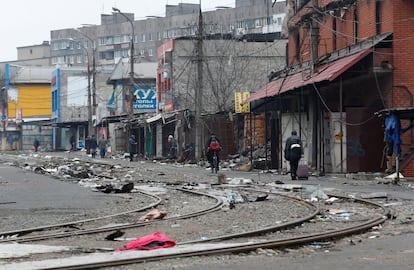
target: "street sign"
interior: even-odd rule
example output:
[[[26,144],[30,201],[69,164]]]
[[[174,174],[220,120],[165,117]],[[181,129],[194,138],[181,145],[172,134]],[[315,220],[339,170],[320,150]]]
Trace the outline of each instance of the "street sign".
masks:
[[[1,120],[4,121],[6,121],[8,118],[6,114],[2,114]]]

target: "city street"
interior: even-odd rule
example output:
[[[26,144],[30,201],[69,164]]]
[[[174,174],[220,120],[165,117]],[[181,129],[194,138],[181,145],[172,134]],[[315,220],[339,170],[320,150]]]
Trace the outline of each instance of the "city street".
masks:
[[[290,185],[309,185],[319,186],[325,193],[340,192],[353,196],[372,196],[374,200],[391,208],[394,216],[375,230],[335,241],[333,245],[318,248],[306,246],[275,251],[205,257],[206,256],[145,263],[144,269],[198,269],[205,270],[212,269],[286,269],[290,270],[313,269],[359,269],[414,269],[413,245],[414,235],[413,217],[414,183],[403,179],[399,185],[392,185],[381,179],[358,180],[330,175],[322,177],[310,177],[308,181],[291,181],[287,175],[278,175],[274,173],[264,173],[260,171],[244,172],[225,169],[220,171],[229,179],[249,179],[261,185],[283,182]],[[134,170],[140,171],[140,182],[156,178],[168,179],[169,183],[190,181],[208,184],[217,184],[217,177],[206,168],[193,165],[168,164],[159,162],[145,161],[130,162],[124,158],[108,159],[110,158],[92,160],[83,152],[69,153],[65,151],[55,153],[25,153],[20,156],[0,154],[1,165],[0,198],[1,227],[9,230],[13,227],[30,227],[31,218],[36,223],[36,215],[53,220],[57,220],[90,211],[99,211],[123,202],[118,195],[93,192],[90,188],[76,184],[76,181],[70,181],[33,172],[33,168],[41,165],[41,161],[53,160],[53,156],[65,157],[67,164],[84,160],[91,163],[106,164],[127,168],[129,175]],[[17,224],[7,216],[17,213],[27,224]],[[136,269],[136,265],[127,265],[107,269]],[[146,174],[152,171],[152,175]]]

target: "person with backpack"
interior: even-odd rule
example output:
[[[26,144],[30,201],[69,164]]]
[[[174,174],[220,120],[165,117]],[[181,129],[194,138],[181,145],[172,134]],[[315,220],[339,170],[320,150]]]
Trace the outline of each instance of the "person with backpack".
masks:
[[[212,166],[213,160],[213,155],[215,151],[216,153],[218,165],[220,161],[220,158],[219,153],[222,149],[222,147],[219,139],[214,133],[210,133],[212,134],[207,142],[206,150],[207,148],[206,155],[207,159],[210,165]]]
[[[290,163],[290,167],[291,179],[293,180],[297,180],[297,172],[299,161],[302,155],[303,151],[302,142],[296,131],[292,131],[290,136],[287,140],[285,145],[284,154],[285,159],[289,161]]]

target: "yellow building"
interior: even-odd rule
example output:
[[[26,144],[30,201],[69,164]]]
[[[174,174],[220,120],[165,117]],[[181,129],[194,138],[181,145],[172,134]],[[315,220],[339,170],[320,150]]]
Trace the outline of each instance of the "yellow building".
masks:
[[[10,88],[8,90],[8,119],[15,119],[18,121],[23,119],[32,118],[44,118],[49,119],[52,113],[51,90],[50,84],[34,85],[28,85],[10,85]]]

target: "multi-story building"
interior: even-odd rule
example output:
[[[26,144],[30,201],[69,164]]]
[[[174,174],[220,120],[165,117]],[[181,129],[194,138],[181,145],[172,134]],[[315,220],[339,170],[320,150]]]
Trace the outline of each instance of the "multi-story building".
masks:
[[[298,130],[305,145],[305,156],[310,166],[321,172],[376,172],[384,170],[386,152],[384,138],[384,133],[390,135],[394,149],[395,166],[407,176],[414,176],[414,162],[412,148],[414,139],[412,131],[402,133],[413,119],[414,81],[412,77],[414,57],[412,53],[414,41],[409,31],[413,26],[414,5],[413,1],[397,0],[369,1],[321,1],[307,0],[295,1],[291,0],[287,2],[289,18],[288,23],[289,34],[288,43],[288,69],[274,74],[271,82],[251,96],[249,100],[252,104],[265,102],[276,116],[272,120],[279,131],[271,141],[280,142],[284,141],[292,129]],[[277,165],[281,168],[283,164],[282,151],[284,146],[281,142],[276,148]],[[376,116],[379,111],[380,115],[395,116],[392,122],[387,122],[384,130],[384,119]]]
[[[187,37],[195,37],[197,33],[200,6],[196,4],[188,4],[182,3],[178,5],[166,5],[166,17],[150,17],[144,20],[134,20],[134,14],[117,12],[101,15],[101,24],[85,26],[78,28],[64,29],[51,31],[51,38],[50,45],[45,43],[41,45],[49,48],[49,55],[46,51],[43,56],[38,55],[38,48],[19,48],[19,61],[24,61],[28,65],[38,65],[40,61],[50,60],[40,65],[48,65],[65,72],[60,73],[59,88],[53,85],[56,73],[50,75],[52,86],[52,121],[56,127],[60,127],[59,132],[55,129],[54,148],[66,148],[69,135],[75,135],[80,140],[86,137],[91,114],[88,110],[93,110],[92,115],[97,122],[111,114],[125,114],[127,105],[126,90],[129,86],[129,71],[119,72],[122,76],[117,79],[118,106],[116,110],[105,105],[112,98],[110,86],[105,86],[109,77],[108,71],[115,68],[126,59],[133,59],[136,65],[149,62],[158,63],[157,49],[167,41]],[[285,2],[245,0],[236,2],[235,8],[218,7],[216,10],[203,13],[204,36],[211,36],[230,35],[237,39],[247,34],[262,34],[275,33],[280,34],[285,13]],[[254,88],[257,84],[251,76],[248,84],[236,87],[232,87],[233,91]],[[228,96],[225,101],[221,109],[231,109],[233,96]],[[73,89],[78,89],[82,94],[82,99],[70,99]],[[175,100],[184,106],[193,108],[194,104],[183,103],[183,97],[179,96],[177,91]],[[139,79],[140,75],[135,67],[134,78]],[[135,48],[131,57],[131,38]],[[89,103],[86,99],[88,95],[94,100]],[[245,50],[255,50],[249,44]],[[177,80],[177,87],[182,87],[182,83]],[[93,82],[94,86],[87,85],[87,81]],[[96,92],[87,93],[92,87]],[[159,104],[153,110],[159,110]],[[99,96],[101,103],[96,100]],[[118,89],[121,84],[123,89]]]
[[[166,5],[166,17],[150,17],[144,20],[134,20],[134,13],[123,13],[101,14],[101,25],[90,25],[79,28],[63,29],[51,31],[51,54],[52,64],[67,65],[85,65],[88,60],[85,54],[85,49],[91,51],[95,48],[97,65],[115,65],[122,58],[128,57],[132,32],[133,36],[135,62],[157,62],[157,49],[168,40],[186,36],[196,36],[198,22],[199,4],[192,4],[181,3],[177,5]],[[285,13],[285,2],[277,2],[272,4],[271,0],[263,1],[245,0],[236,2],[235,8],[221,8],[203,13],[205,34],[229,34],[240,35],[251,33],[281,32],[282,23]]]

